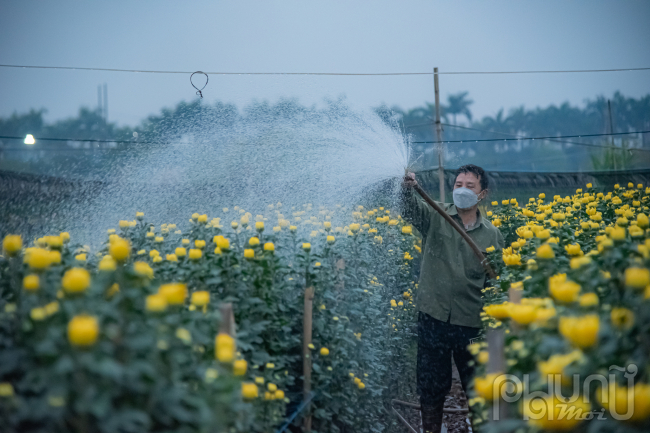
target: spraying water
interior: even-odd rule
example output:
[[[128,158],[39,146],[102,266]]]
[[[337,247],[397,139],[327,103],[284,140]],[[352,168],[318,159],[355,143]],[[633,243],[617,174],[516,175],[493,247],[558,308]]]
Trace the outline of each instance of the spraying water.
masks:
[[[408,163],[408,147],[406,139],[395,125],[389,125],[371,110],[352,109],[344,100],[327,101],[324,108],[306,108],[292,101],[282,101],[274,107],[264,103],[248,107],[241,116],[233,116],[232,107],[221,105],[203,108],[195,115],[170,119],[158,133],[169,145],[156,147],[118,167],[114,167],[109,178],[115,181],[93,200],[88,212],[94,227],[112,227],[118,219],[128,218],[137,211],[144,211],[150,219],[159,222],[185,221],[192,212],[214,214],[223,208],[238,205],[252,211],[280,201],[286,205],[313,203],[324,205],[358,203],[369,187],[387,179],[399,179]]]

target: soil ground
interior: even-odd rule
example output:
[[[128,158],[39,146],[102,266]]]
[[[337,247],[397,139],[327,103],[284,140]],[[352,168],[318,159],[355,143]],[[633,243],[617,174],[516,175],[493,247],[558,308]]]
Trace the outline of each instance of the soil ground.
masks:
[[[467,408],[467,400],[455,365],[452,365],[452,386],[450,391],[446,398],[445,404],[445,408],[452,408],[456,409],[463,408]],[[467,413],[445,413],[443,419],[443,426],[442,433],[466,433],[470,431],[467,422]],[[398,411],[408,420],[409,424],[416,428],[416,430],[421,431],[420,416],[419,411],[402,407],[398,407]],[[406,427],[402,425],[402,431],[406,433],[409,431]]]
[[[461,384],[459,376],[455,365],[453,366],[452,387],[450,393],[447,395],[445,403],[445,408],[467,408],[467,400]],[[464,433],[469,431],[467,421],[467,413],[444,413],[443,422],[446,425],[448,433]]]

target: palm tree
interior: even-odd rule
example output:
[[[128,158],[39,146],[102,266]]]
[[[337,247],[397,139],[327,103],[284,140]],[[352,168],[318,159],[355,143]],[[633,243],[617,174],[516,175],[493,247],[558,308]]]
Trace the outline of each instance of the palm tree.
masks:
[[[473,102],[472,100],[466,99],[468,92],[461,92],[455,95],[449,95],[447,99],[448,99],[448,105],[446,108],[446,114],[453,115],[454,124],[457,124],[456,120],[456,116],[460,114],[465,116],[470,123],[472,120],[472,115],[469,107]]]
[[[500,132],[509,133],[510,131],[509,125],[510,123],[508,118],[504,117],[504,110],[502,107],[494,118],[489,117],[485,117],[481,123],[481,127],[488,130],[496,132]]]

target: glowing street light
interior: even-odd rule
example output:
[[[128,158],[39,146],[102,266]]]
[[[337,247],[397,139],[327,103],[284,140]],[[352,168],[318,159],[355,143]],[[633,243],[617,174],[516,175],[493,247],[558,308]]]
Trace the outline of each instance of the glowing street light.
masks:
[[[27,134],[24,140],[24,144],[29,145],[33,145],[37,142],[36,141],[32,134]]]

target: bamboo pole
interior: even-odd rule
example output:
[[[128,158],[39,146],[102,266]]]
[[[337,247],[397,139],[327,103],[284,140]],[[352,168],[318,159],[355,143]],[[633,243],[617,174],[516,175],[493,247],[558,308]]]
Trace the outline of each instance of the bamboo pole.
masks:
[[[219,305],[219,310],[221,318],[219,329],[219,334],[226,334],[230,336],[234,339],[236,339],[236,324],[234,316],[234,312],[232,303],[223,303]],[[243,422],[245,415],[243,411],[240,411],[238,415],[241,422]]]
[[[499,329],[489,329],[487,333],[487,338],[489,357],[487,367],[487,372],[488,374],[505,372],[505,333],[502,327]]]
[[[505,332],[503,328],[498,329],[492,329],[488,330],[487,335],[488,351],[489,355],[487,367],[487,374],[505,374],[506,365],[505,350]],[[507,418],[507,409],[505,403],[500,397],[493,399],[494,404],[493,409],[489,414],[489,417],[492,422],[496,422]]]
[[[521,302],[523,295],[523,290],[519,289],[516,289],[511,287],[508,292],[509,296],[509,302],[513,303],[514,304],[521,304]]]
[[[480,249],[463,228],[460,227],[456,221],[442,209],[439,205],[434,202],[417,183],[413,187],[429,205],[433,207],[435,211],[439,213],[461,236],[469,245],[477,257],[491,279],[496,279],[496,274],[481,251]]]
[[[312,319],[314,292],[314,287],[309,287],[305,289],[304,300],[303,338],[303,397],[305,402],[309,399],[311,392],[311,378],[312,364],[309,346],[312,341]],[[303,431],[307,433],[311,431],[312,418],[309,405],[306,410],[307,414],[304,420]]]
[[[234,338],[236,337],[236,325],[235,321],[233,308],[232,303],[222,303],[219,307],[221,318],[219,333],[224,333],[229,335]]]
[[[523,290],[510,287],[508,293],[509,298],[509,302],[513,304],[520,304],[523,296]],[[510,326],[512,331],[514,335],[518,335],[522,329],[519,324],[511,320]]]
[[[490,373],[504,374],[506,370],[505,341],[505,332],[503,328],[498,329],[489,329],[487,335],[489,359],[488,358],[487,372]],[[508,416],[507,406],[503,400],[499,398],[494,399],[495,404],[498,404],[498,408],[493,408],[490,415],[491,421],[495,422],[499,420],[505,420]],[[510,287],[508,292],[509,302],[516,304],[520,304],[523,296],[523,290]],[[514,332],[518,331],[518,325],[512,322],[511,327]]]
[[[445,187],[444,162],[444,150],[442,142],[442,127],[440,119],[439,83],[438,79],[439,75],[437,66],[434,69],[434,82],[435,104],[435,128],[437,144],[438,162],[439,192],[440,190],[440,201],[445,203]]]
[[[341,258],[335,263],[336,269],[338,274],[342,276],[340,280],[335,286],[337,290],[342,291],[345,287],[345,282],[344,273],[346,265],[345,263],[345,259]]]

